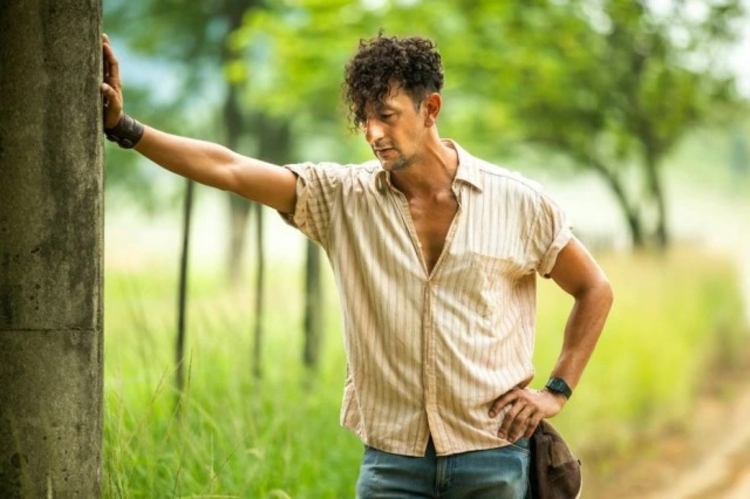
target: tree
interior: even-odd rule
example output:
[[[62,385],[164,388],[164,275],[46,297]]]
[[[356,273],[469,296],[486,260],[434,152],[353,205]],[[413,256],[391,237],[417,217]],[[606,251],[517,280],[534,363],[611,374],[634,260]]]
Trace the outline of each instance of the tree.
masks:
[[[0,3],[0,166],[3,173],[0,191],[0,387],[0,497],[99,497],[102,435],[103,348],[102,335],[103,218],[101,101],[99,91],[101,76],[101,3],[61,0],[52,4],[37,1]]]
[[[344,61],[354,50],[357,38],[371,36],[382,26],[390,34],[423,34],[436,40],[446,63],[446,101],[450,107],[450,120],[441,123],[441,131],[466,137],[465,143],[481,155],[499,157],[525,143],[567,156],[579,169],[596,172],[608,186],[625,218],[634,246],[666,246],[669,241],[664,187],[660,172],[666,155],[697,125],[711,121],[719,109],[738,103],[732,76],[715,64],[717,53],[735,40],[744,14],[740,0],[713,0],[704,4],[704,11],[696,17],[677,0],[658,13],[642,0],[538,0],[523,3],[488,0],[458,0],[448,3],[383,1],[380,8],[338,0],[328,2],[302,0],[280,12],[263,11],[247,18],[243,30],[250,43],[273,45],[276,59],[286,61],[264,79],[269,91],[255,94],[271,108],[308,112],[323,124],[334,116],[332,98]]]
[[[211,101],[210,105],[220,110],[221,124],[214,133],[209,133],[206,138],[217,140],[233,150],[244,151],[254,144],[256,148],[269,143],[263,135],[266,128],[259,123],[270,120],[258,110],[243,109],[242,95],[247,83],[247,73],[238,61],[242,55],[230,41],[230,36],[241,24],[246,13],[266,8],[263,0],[223,0],[219,2],[187,2],[180,0],[142,2],[135,4],[120,1],[112,4],[108,17],[112,31],[125,35],[130,46],[139,53],[154,59],[176,63],[176,69],[182,73],[182,83],[168,105],[169,112],[189,122],[190,111],[201,99]],[[248,201],[229,194],[230,222],[230,239],[227,251],[227,276],[232,284],[237,284],[242,275],[243,260],[247,223],[251,207]],[[150,105],[163,109],[166,104],[152,101]]]
[[[179,272],[178,295],[177,334],[175,348],[176,377],[175,382],[180,401],[185,384],[184,376],[185,346],[187,323],[187,295],[189,274],[188,269],[191,227],[195,183],[188,179],[186,183],[186,188],[183,211],[183,236]],[[178,402],[177,408],[181,407]]]
[[[129,42],[139,51],[179,62],[186,75],[181,89],[182,97],[173,101],[189,107],[198,92],[206,93],[223,86],[224,96],[220,114],[223,127],[221,138],[213,137],[231,149],[241,151],[248,146],[247,134],[256,136],[256,155],[283,163],[288,162],[289,127],[258,111],[242,110],[241,97],[247,78],[242,66],[236,63],[240,55],[235,46],[229,43],[231,33],[239,27],[246,12],[264,8],[261,0],[226,0],[221,2],[199,3],[171,0],[146,2],[136,5],[122,2],[112,6],[111,17],[114,31],[127,27]],[[238,196],[229,195],[230,240],[228,245],[227,274],[232,284],[238,284],[241,277],[247,222],[252,205]],[[260,376],[259,353],[263,331],[263,281],[265,262],[263,250],[263,220],[261,206],[255,204],[257,253],[254,340],[256,348],[253,371]]]
[[[469,10],[469,20],[481,46],[496,48],[509,45],[504,62],[506,71],[476,71],[494,83],[482,88],[493,94],[521,126],[517,133],[518,139],[545,146],[570,158],[581,168],[596,172],[611,190],[626,220],[634,246],[639,247],[652,243],[661,249],[668,244],[667,214],[661,170],[665,156],[694,127],[711,119],[717,107],[726,107],[738,101],[731,76],[722,73],[711,64],[714,51],[733,40],[736,34],[736,22],[742,14],[740,1],[708,2],[704,15],[696,19],[687,16],[677,1],[668,12],[657,14],[642,1],[604,0],[597,2],[575,1],[562,2],[540,1],[513,12],[499,30],[488,29],[489,17],[477,9]]]

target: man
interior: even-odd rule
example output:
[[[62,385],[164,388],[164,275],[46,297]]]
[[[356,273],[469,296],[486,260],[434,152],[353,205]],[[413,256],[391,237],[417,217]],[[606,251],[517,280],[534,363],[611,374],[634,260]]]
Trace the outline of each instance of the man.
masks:
[[[377,159],[362,165],[300,164],[281,167],[243,156],[218,145],[171,135],[140,124],[123,113],[118,63],[106,36],[103,53],[110,69],[101,90],[106,101],[105,128],[109,138],[140,153],[168,170],[202,183],[233,192],[278,210],[289,222],[326,249],[339,289],[344,321],[347,373],[341,423],[358,435],[366,446],[357,486],[357,497],[524,498],[528,488],[528,440],[540,420],[558,414],[575,388],[598,340],[612,301],[612,290],[603,272],[571,232],[564,214],[533,182],[470,155],[454,141],[440,139],[436,124],[441,110],[442,62],[432,42],[421,38],[393,38],[381,36],[363,42],[346,68],[345,89],[353,123],[360,128]],[[545,390],[527,389],[533,375],[532,356],[535,321],[535,273],[549,277],[576,300],[565,328],[563,348]]]

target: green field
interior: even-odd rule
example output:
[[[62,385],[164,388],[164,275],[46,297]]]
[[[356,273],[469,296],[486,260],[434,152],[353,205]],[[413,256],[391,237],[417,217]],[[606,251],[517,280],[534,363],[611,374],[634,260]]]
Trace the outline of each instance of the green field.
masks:
[[[301,281],[299,269],[273,265],[269,284],[262,380],[254,380],[251,374],[252,342],[251,294],[224,289],[220,274],[204,271],[191,277],[187,371],[190,375],[179,415],[175,411],[173,347],[176,297],[174,275],[156,267],[134,273],[109,270],[106,281],[104,497],[143,498],[179,497],[298,498],[352,498],[362,447],[356,438],[338,426],[338,413],[345,365],[336,298],[328,278],[325,351],[320,372],[314,375],[301,368]],[[612,256],[599,258],[615,287],[615,306],[599,346],[574,397],[555,422],[579,454],[597,457],[585,463],[593,469],[606,469],[609,458],[629,451],[629,444],[682,421],[699,391],[705,389],[716,366],[727,366],[740,361],[740,352],[746,347],[741,324],[741,303],[733,269],[721,260],[698,252],[678,251],[665,256]],[[539,282],[539,332],[536,351],[537,386],[543,384],[560,348],[562,327],[571,301],[550,282]]]

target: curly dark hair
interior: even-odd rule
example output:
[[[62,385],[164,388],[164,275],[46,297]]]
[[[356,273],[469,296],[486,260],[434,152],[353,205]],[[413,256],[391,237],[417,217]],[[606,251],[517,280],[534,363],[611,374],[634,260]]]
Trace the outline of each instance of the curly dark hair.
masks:
[[[388,94],[393,84],[399,85],[411,98],[417,108],[429,93],[441,91],[444,81],[441,57],[432,41],[419,37],[385,37],[381,31],[377,37],[367,40],[361,38],[357,52],[345,67],[345,78],[342,86],[351,124],[354,129],[366,122],[366,108],[368,104],[381,103]]]

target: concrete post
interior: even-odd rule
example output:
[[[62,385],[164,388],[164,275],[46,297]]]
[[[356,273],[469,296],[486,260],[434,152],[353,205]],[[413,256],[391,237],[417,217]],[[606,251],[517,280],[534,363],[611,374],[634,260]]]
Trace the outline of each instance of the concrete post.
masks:
[[[99,86],[101,79],[101,0],[0,0],[0,498],[93,498],[101,496],[102,389],[103,176]]]

